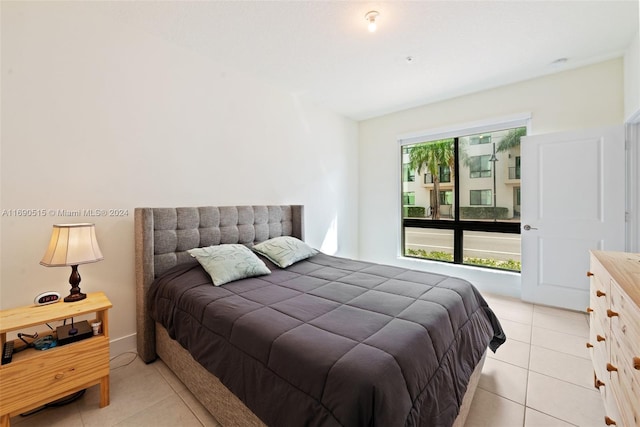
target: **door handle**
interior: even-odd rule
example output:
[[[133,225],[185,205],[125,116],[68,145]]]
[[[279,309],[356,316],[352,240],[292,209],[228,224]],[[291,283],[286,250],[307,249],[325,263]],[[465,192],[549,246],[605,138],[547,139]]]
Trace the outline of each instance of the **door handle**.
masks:
[[[531,226],[527,224],[523,226],[523,229],[526,231],[533,230],[537,230],[537,228],[531,227]]]

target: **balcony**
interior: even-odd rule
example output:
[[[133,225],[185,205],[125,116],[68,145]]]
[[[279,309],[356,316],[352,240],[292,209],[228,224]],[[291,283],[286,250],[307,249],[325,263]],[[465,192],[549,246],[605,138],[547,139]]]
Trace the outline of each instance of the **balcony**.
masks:
[[[452,178],[450,173],[441,173],[439,178],[440,185],[440,189],[452,189],[453,185]],[[423,187],[430,188],[434,188],[433,175],[429,173],[425,173],[423,180]]]
[[[509,185],[518,185],[520,184],[521,174],[521,170],[519,166],[514,166],[516,167],[509,167],[508,170],[508,178],[505,182],[505,184]]]

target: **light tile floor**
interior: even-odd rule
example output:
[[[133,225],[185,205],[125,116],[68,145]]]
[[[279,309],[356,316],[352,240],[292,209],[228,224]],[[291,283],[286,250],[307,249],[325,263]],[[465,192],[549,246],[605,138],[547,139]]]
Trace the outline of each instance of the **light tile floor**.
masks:
[[[588,318],[586,314],[535,305],[512,299],[486,294],[486,299],[501,321],[508,338],[507,342],[494,354],[489,352],[467,422],[465,427],[527,427],[578,426],[587,427],[603,425],[604,409],[599,393],[592,385],[592,369],[585,344],[588,339]],[[19,416],[11,419],[11,423],[21,427],[50,426],[220,426],[161,361],[146,365],[129,352],[112,359],[111,388],[111,405],[102,409],[98,409],[99,391],[97,387],[90,388],[82,398],[69,405],[49,408],[25,417]]]

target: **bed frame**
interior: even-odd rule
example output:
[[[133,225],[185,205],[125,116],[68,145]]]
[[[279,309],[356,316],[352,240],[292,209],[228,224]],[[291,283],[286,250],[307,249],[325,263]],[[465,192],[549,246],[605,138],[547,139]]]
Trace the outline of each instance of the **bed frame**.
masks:
[[[166,330],[160,325],[155,323],[150,316],[147,304],[147,293],[151,284],[158,275],[178,264],[196,262],[186,251],[191,248],[230,243],[252,244],[283,235],[289,235],[304,240],[303,205],[282,205],[278,206],[248,206],[161,208],[135,208],[135,244],[137,331],[137,348],[139,356],[147,363],[153,362],[158,356],[164,362],[213,416],[224,426],[244,427],[265,426],[263,422],[254,414],[214,376],[193,359],[187,350],[169,336]],[[457,418],[453,427],[462,427],[466,419],[480,375],[484,360],[484,355],[472,375]]]

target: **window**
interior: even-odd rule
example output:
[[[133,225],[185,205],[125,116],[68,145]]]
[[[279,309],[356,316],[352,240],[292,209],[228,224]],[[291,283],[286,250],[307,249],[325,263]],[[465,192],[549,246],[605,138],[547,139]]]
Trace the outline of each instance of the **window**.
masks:
[[[470,205],[492,205],[492,190],[470,190]]]
[[[445,183],[451,182],[451,172],[449,166],[440,166],[439,169],[439,178],[440,182]]]
[[[403,167],[403,176],[404,182],[414,182],[415,180],[415,171],[411,170],[408,164],[404,164]]]
[[[453,192],[451,191],[442,191],[438,194],[440,194],[440,204],[443,205],[452,205],[453,203]]]
[[[404,147],[403,150],[402,154],[403,158],[403,182],[414,182],[415,180],[415,170],[411,169],[409,163],[409,155],[408,157],[409,150]]]
[[[409,199],[406,193],[411,192],[414,204],[410,215],[402,215],[402,252],[405,256],[515,271],[520,271],[520,187],[519,183],[520,157],[520,137],[526,134],[526,127],[496,127],[484,129],[482,134],[462,131],[446,134],[444,139],[433,139],[414,137],[407,141],[400,141],[403,158],[403,177],[406,173],[404,165],[411,165],[424,173],[424,181],[408,183],[403,179],[403,206]]]
[[[491,142],[491,135],[475,135],[469,137],[470,143],[471,145],[486,144]]]
[[[415,205],[415,192],[404,192],[403,195],[403,205]]]
[[[440,183],[447,183],[451,182],[451,174],[449,166],[439,166],[438,176]],[[430,184],[434,183],[433,176],[429,173],[424,174],[424,184]]]
[[[475,156],[470,158],[469,164],[470,174],[470,178],[491,177],[491,155],[483,155],[479,156]]]

